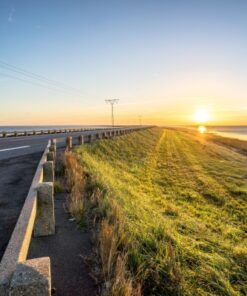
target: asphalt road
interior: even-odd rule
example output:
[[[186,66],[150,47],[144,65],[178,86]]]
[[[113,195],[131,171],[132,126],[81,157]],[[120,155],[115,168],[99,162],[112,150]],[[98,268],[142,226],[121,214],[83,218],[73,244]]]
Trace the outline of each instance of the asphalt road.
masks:
[[[0,261],[14,228],[27,195],[30,186],[42,154],[42,152],[32,154],[16,157],[5,159],[0,161]]]
[[[56,138],[58,148],[65,146],[65,141],[67,136],[73,136],[73,143],[77,143],[79,135],[85,135],[97,133],[100,131],[94,131],[90,131],[66,133],[60,134],[38,135],[3,138],[0,138],[0,261],[3,255],[3,254],[14,228],[20,213],[22,207],[28,192],[38,164],[43,152],[47,145],[49,139]]]
[[[55,134],[36,135],[32,136],[9,137],[5,138],[0,138],[0,161],[4,159],[26,155],[35,153],[43,151],[47,145],[49,139],[56,138],[57,140],[57,147],[61,147],[65,145],[65,140],[67,136],[73,136],[73,141],[77,141],[79,135],[83,135],[85,136],[89,134],[97,133],[99,131],[85,131],[83,132],[78,132]]]

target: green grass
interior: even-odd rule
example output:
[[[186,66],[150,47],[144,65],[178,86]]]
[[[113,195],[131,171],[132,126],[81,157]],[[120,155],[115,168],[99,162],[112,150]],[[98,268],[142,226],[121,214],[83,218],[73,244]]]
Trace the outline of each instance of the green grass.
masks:
[[[246,224],[247,210],[246,204],[247,198],[247,158],[227,148],[208,141],[202,136],[189,134],[178,130],[167,130],[158,128],[134,133],[109,140],[101,140],[89,145],[82,146],[75,151],[80,157],[86,173],[97,180],[98,185],[105,191],[105,199],[110,205],[112,199],[119,205],[124,217],[124,228],[128,238],[125,243],[128,250],[128,266],[137,280],[142,283],[142,295],[247,295],[247,253],[246,236],[247,228]]]

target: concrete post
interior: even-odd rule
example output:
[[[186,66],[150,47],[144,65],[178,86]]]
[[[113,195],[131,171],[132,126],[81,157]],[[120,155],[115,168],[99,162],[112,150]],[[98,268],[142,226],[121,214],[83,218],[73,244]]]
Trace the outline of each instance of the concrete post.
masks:
[[[94,142],[97,138],[96,134],[92,134],[92,142]]]
[[[55,156],[54,152],[48,152],[47,155],[47,161],[55,161]]]
[[[26,296],[36,295],[43,296],[51,296],[51,278],[50,261],[50,257],[44,257],[42,258],[32,259],[21,262],[17,264],[16,269],[13,275],[10,286],[10,291],[9,295],[12,296],[21,296],[19,295]]]
[[[56,145],[56,139],[52,138],[54,139],[51,139],[51,145],[57,146]]]
[[[53,153],[54,153],[54,157],[56,158],[56,146],[55,145],[51,145],[49,148],[49,151]]]
[[[70,150],[71,148],[72,150],[72,137],[67,137],[66,140],[66,148]]]
[[[52,161],[48,161],[43,164],[43,182],[54,182],[54,162]]]
[[[80,135],[78,138],[79,145],[83,145],[84,143],[84,139],[83,135]]]
[[[37,189],[37,210],[35,222],[34,227],[34,237],[51,235],[55,233],[55,224],[54,203],[54,192],[53,183],[51,182],[44,182],[39,185]]]

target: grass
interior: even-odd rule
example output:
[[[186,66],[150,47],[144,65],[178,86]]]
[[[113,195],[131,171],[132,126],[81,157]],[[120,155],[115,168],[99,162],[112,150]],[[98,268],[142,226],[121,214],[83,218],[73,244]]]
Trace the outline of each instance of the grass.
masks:
[[[79,164],[76,159],[75,155],[70,152],[66,151],[64,155],[65,175],[66,182],[68,194],[67,206],[69,211],[78,223],[82,225],[84,224],[84,215],[85,209],[83,195],[84,195],[85,181],[85,177],[83,169]]]
[[[77,158],[79,158],[86,175],[91,178],[91,194],[92,207],[100,222],[99,251],[109,294],[115,295],[247,295],[247,269],[246,224],[247,210],[246,206],[247,194],[247,161],[246,157],[225,147],[216,145],[202,135],[191,134],[176,130],[167,130],[160,128],[153,129],[134,133],[109,140],[96,141],[91,145],[84,145],[76,150]],[[94,196],[95,192],[99,192],[98,196]]]

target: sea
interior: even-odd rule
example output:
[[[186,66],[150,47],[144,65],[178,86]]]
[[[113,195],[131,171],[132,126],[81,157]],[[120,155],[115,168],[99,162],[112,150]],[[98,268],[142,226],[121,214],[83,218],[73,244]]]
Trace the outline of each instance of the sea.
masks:
[[[185,128],[194,130],[198,130],[202,126],[206,128],[206,133],[210,133],[224,137],[229,138],[239,139],[240,140],[247,141],[247,125],[236,126],[208,126],[204,125],[198,126],[184,126],[178,125],[176,126],[163,126],[166,127]]]
[[[209,126],[211,127],[207,127],[207,132],[213,133],[217,135],[225,137],[238,139],[247,141],[247,126]]]

